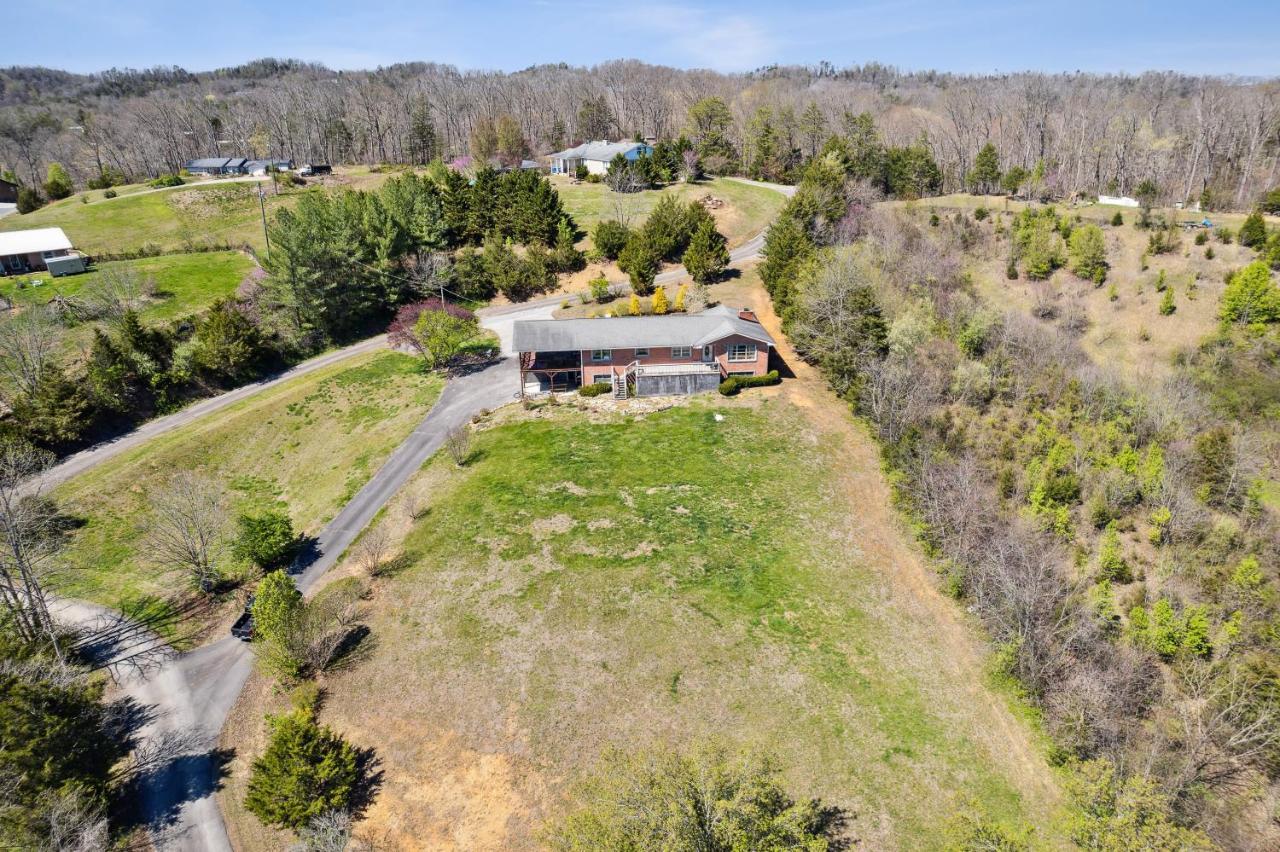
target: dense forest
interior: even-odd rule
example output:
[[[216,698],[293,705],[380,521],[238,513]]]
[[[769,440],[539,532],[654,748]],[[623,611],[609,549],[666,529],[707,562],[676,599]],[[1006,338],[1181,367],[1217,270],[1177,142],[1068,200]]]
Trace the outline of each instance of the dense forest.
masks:
[[[1280,82],[1151,72],[1139,76],[1029,73],[983,76],[901,71],[883,66],[771,67],[736,76],[618,60],[589,68],[547,64],[512,73],[469,71],[431,63],[402,64],[370,71],[336,72],[315,64],[267,59],[241,66],[196,74],[175,67],[81,75],[40,68],[0,69],[0,162],[23,181],[39,187],[51,162],[63,163],[80,186],[105,173],[136,179],[176,171],[185,160],[217,154],[345,163],[426,162],[440,156],[494,152],[506,124],[530,154],[546,153],[583,139],[641,136],[694,139],[709,170],[792,180],[800,163],[860,114],[869,113],[889,147],[924,147],[939,167],[938,182],[927,191],[948,191],[970,186],[978,152],[989,142],[1004,165],[1038,175],[1042,190],[1062,199],[1077,194],[1133,194],[1144,180],[1153,181],[1162,202],[1199,201],[1209,208],[1249,209],[1276,182],[1280,168]]]

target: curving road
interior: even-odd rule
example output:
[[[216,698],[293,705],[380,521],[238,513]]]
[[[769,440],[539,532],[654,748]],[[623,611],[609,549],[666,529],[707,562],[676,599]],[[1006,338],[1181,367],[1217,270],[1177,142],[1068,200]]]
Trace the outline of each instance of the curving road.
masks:
[[[221,772],[221,758],[216,749],[218,736],[252,669],[252,652],[246,643],[227,637],[187,653],[173,655],[158,637],[108,609],[72,601],[57,601],[55,617],[98,637],[89,654],[115,672],[122,693],[148,712],[138,735],[139,753],[152,756],[137,781],[139,817],[148,828],[157,849],[231,852],[231,844],[215,796]],[[482,326],[496,333],[502,342],[501,359],[451,379],[425,419],[318,536],[315,556],[295,580],[302,591],[308,590],[329,570],[393,495],[439,449],[451,429],[466,422],[482,410],[496,408],[518,397],[518,372],[511,348],[512,326],[516,320],[549,318],[562,300],[563,295],[480,311]],[[49,471],[46,481],[54,485],[130,448],[279,383],[386,344],[384,335],[309,360],[273,378],[203,401],[167,417],[157,419],[116,440],[76,454]],[[763,232],[730,253],[734,265],[757,259],[763,246]],[[679,266],[657,276],[658,283],[672,283],[687,275]],[[795,188],[764,184],[791,196]]]

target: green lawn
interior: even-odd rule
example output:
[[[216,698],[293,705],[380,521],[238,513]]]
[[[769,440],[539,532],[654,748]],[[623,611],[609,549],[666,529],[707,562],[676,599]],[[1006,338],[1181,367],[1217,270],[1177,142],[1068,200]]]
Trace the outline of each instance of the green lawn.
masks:
[[[720,231],[725,234],[730,246],[736,246],[763,230],[774,218],[786,200],[782,194],[773,190],[720,178],[691,185],[678,183],[659,190],[651,190],[630,194],[613,193],[605,184],[572,184],[567,178],[555,178],[553,182],[562,199],[566,211],[570,213],[581,230],[589,233],[600,219],[626,218],[633,227],[641,223],[663,193],[674,193],[683,200],[699,199],[709,194],[725,201],[727,206],[714,211]]]
[[[370,622],[375,644],[371,657],[326,682],[325,718],[356,742],[376,748],[387,776],[367,828],[395,843],[492,826],[503,835],[484,835],[488,848],[534,849],[539,824],[563,808],[563,795],[609,744],[632,750],[655,740],[686,742],[712,736],[776,754],[793,793],[843,808],[866,848],[938,849],[949,817],[969,799],[992,818],[1036,824],[1051,839],[1052,805],[1024,784],[991,713],[1004,700],[945,662],[952,653],[906,593],[860,556],[860,534],[829,465],[834,448],[784,401],[702,401],[643,417],[594,416],[566,407],[506,415],[511,422],[477,433],[472,462],[461,471],[439,456],[422,474],[431,508],[404,541],[407,566],[376,592]],[[458,804],[473,797],[485,803],[482,814]]]
[[[66,570],[57,576],[58,593],[118,607],[128,607],[152,596],[167,598],[187,593],[183,579],[167,576],[148,561],[142,549],[149,513],[148,492],[179,470],[197,470],[225,486],[228,502],[236,511],[278,505],[288,509],[298,530],[315,534],[356,492],[427,413],[443,387],[440,378],[420,372],[416,358],[384,351],[362,355],[273,388],[110,460],[59,487],[53,495],[67,512],[86,523],[74,533],[65,555]]]
[[[0,294],[20,304],[31,304],[47,302],[56,295],[73,296],[92,286],[103,270],[131,266],[142,276],[154,279],[156,286],[156,297],[140,312],[145,320],[165,321],[200,311],[217,298],[232,295],[239,284],[255,265],[252,259],[238,252],[225,251],[168,255],[100,264],[94,270],[84,274],[53,278],[45,274],[27,276],[28,281],[40,281],[40,285],[17,289],[15,277],[0,279]]]
[[[145,245],[157,245],[163,250],[174,250],[185,245],[250,244],[260,251],[265,249],[256,183],[206,183],[159,192],[134,194],[108,200],[100,198],[100,193],[91,193],[97,200],[85,203],[69,199],[28,214],[0,218],[0,230],[17,230],[56,226],[63,228],[76,248],[89,254],[135,250]],[[275,210],[292,204],[303,190],[295,190],[283,195],[268,194],[266,204],[268,221]]]

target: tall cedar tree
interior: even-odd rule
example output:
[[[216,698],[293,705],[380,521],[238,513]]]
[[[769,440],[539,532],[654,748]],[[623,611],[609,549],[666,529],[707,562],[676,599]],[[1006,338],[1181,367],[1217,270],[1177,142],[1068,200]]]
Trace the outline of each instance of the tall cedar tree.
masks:
[[[703,221],[693,236],[683,256],[683,264],[695,282],[708,286],[720,277],[731,261],[724,236],[717,231],[713,220],[708,219]]]
[[[300,709],[286,715],[268,717],[271,737],[265,753],[254,761],[244,806],[266,824],[285,828],[298,829],[314,818],[328,812],[348,810],[355,798],[360,777],[359,756],[355,748],[332,730],[316,723],[313,712],[307,709]]]

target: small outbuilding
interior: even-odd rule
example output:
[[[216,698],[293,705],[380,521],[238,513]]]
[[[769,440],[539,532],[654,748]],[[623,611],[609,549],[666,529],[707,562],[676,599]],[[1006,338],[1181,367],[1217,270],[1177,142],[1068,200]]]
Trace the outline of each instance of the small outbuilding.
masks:
[[[4,179],[0,179],[0,204],[16,204],[17,200],[19,185]]]

